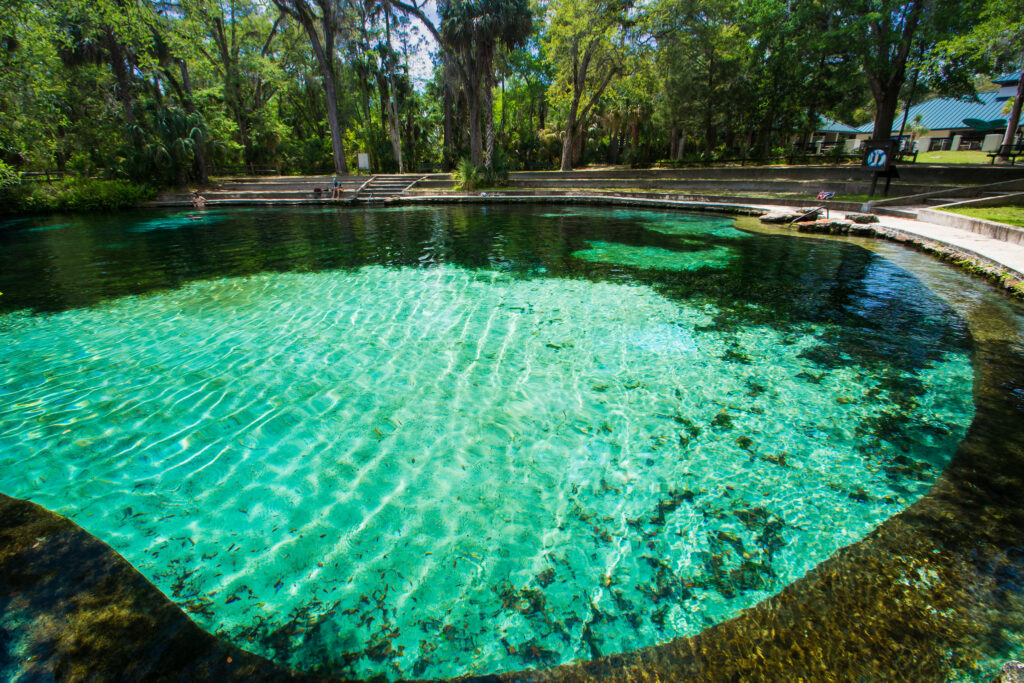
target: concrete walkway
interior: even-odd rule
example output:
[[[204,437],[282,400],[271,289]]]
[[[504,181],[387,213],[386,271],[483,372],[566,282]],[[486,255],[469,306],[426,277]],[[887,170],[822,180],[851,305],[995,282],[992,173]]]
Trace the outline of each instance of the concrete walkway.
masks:
[[[1024,245],[1011,243],[973,232],[921,221],[891,217],[880,217],[880,225],[940,243],[956,247],[961,250],[975,254],[985,259],[998,264],[1015,273],[1018,278],[1024,279]]]

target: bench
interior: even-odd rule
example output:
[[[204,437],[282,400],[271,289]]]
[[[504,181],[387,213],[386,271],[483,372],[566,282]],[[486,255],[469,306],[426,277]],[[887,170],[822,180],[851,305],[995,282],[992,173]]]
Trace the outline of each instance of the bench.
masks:
[[[1024,156],[1024,143],[1018,143],[1015,145],[1001,145],[997,151],[988,153],[987,156],[991,159],[990,164],[994,164],[996,159],[1000,157],[1004,157],[1010,159],[1011,166],[1015,165],[1016,158],[1020,156]]]
[[[254,175],[273,175],[275,176],[280,175],[278,169],[273,167],[261,166],[254,166],[252,170]]]

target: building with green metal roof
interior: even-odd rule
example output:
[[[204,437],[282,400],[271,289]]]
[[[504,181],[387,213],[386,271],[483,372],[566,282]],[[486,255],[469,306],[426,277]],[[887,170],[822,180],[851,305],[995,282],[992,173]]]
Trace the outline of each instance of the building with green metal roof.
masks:
[[[952,149],[979,149],[994,150],[1005,132],[1009,113],[1009,101],[1016,93],[1021,74],[1019,70],[995,79],[995,83],[1003,87],[997,91],[979,93],[977,99],[961,98],[935,98],[910,107],[902,139],[906,142],[911,138],[910,127],[917,124],[929,130],[917,140],[917,150],[921,152]],[[901,110],[894,119],[891,133],[894,138],[899,135],[904,119],[904,115]],[[858,129],[858,139],[869,139],[873,131],[873,123],[868,123]]]

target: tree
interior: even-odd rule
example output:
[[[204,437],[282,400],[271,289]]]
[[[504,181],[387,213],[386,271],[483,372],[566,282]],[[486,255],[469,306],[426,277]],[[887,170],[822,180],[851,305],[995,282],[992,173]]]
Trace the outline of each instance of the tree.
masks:
[[[629,0],[553,0],[548,7],[549,22],[545,35],[545,54],[552,64],[556,75],[549,92],[554,100],[561,105],[565,113],[565,121],[560,170],[572,171],[574,149],[594,107],[613,79],[621,73],[621,64],[626,52],[626,15],[630,7]]]
[[[736,22],[736,10],[731,0],[700,2],[696,0],[664,0],[654,5],[647,19],[649,29],[658,41],[655,59],[660,77],[662,95],[657,99],[662,116],[683,140],[688,129],[704,140],[704,153],[709,155],[716,146],[720,131],[726,126],[735,127],[742,121],[745,112],[750,110],[749,91],[742,79],[743,67],[752,38],[742,33]],[[747,99],[744,107],[737,94],[741,89]]]
[[[243,161],[250,173],[257,159],[256,138],[260,132],[260,118],[277,89],[273,84],[275,68],[268,58],[282,22],[281,14],[272,22],[262,8],[249,0],[182,0],[181,7],[187,20],[175,23],[183,34],[175,47],[183,52],[190,48],[200,54],[222,79],[225,104],[237,127],[238,140],[243,149]],[[185,89],[190,89],[190,77],[185,60],[180,59],[177,66],[181,72],[180,85],[170,69],[165,69],[164,75],[180,93],[187,110],[192,99]],[[168,20],[154,30],[154,39],[158,45],[165,41],[162,30],[172,26]]]
[[[1008,124],[1000,148],[1001,152],[1009,149],[1017,133],[1024,102],[1024,2],[1020,0],[986,0],[981,12],[981,21],[977,22],[969,32],[946,41],[939,46],[937,62],[954,61],[965,56],[977,66],[992,73],[1021,70],[1016,94],[1008,116]],[[1006,161],[1008,157],[1000,156],[997,160]]]
[[[910,56],[915,47],[919,47],[922,54],[927,56],[939,41],[947,40],[966,30],[978,19],[980,9],[978,0],[833,0],[832,9],[841,22],[835,38],[862,66],[875,102],[874,131],[872,139],[882,141],[890,139]],[[965,83],[962,65],[950,63],[947,68],[936,72],[936,84],[940,86],[945,82]]]
[[[327,105],[327,116],[330,129],[335,172],[340,175],[347,174],[348,170],[339,116],[336,84],[335,57],[334,53],[339,21],[339,5],[333,0],[315,0],[312,6],[308,0],[272,0],[282,13],[295,19],[305,31],[313,48],[320,71]]]
[[[527,0],[452,0],[441,6],[440,42],[463,85],[463,91],[468,104],[471,160],[474,165],[492,167],[494,147],[493,102],[494,79],[493,64],[496,50],[500,47],[512,49],[524,43],[532,31],[532,17]],[[486,139],[486,156],[482,145],[480,113],[485,115]]]

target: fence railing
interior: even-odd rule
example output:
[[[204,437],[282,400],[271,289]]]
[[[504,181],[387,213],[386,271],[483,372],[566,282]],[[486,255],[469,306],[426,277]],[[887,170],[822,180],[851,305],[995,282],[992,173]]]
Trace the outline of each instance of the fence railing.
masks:
[[[75,172],[67,171],[45,170],[47,171],[39,171],[21,172],[19,175],[21,182],[50,182],[77,175]]]

